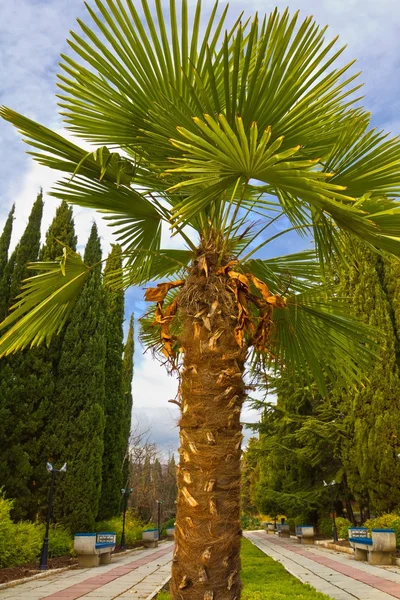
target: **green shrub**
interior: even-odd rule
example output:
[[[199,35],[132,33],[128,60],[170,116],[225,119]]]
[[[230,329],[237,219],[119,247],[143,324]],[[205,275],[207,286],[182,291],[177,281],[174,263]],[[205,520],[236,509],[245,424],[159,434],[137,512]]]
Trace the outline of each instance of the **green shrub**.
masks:
[[[125,526],[125,540],[127,546],[132,546],[137,541],[142,540],[142,533],[144,526],[142,521],[138,519],[128,512],[126,515]],[[117,543],[119,544],[121,540],[122,530],[122,517],[113,517],[113,518],[96,523],[95,530],[97,532],[105,531],[116,532],[117,536]]]
[[[70,534],[66,529],[59,525],[54,525],[56,526],[51,527],[49,533],[49,556],[50,558],[67,555],[71,555],[73,552],[73,539]]]
[[[13,506],[13,501],[4,498],[2,491],[0,489],[0,568],[21,565],[32,561],[38,558],[42,544],[43,537],[41,529],[39,526],[33,523],[25,522],[14,523],[10,517],[10,512]]]
[[[372,529],[394,529],[396,535],[396,539],[397,547],[400,547],[400,515],[393,513],[387,513],[375,518],[367,520],[364,524],[365,527],[368,527],[370,533]]]
[[[0,489],[0,568],[22,565],[39,559],[45,531],[45,526],[41,524],[29,522],[22,522],[14,523],[9,516],[13,506],[13,501],[4,498],[2,491]],[[73,542],[71,537],[67,531],[59,526],[50,527],[49,538],[49,557],[60,556],[71,553]]]
[[[329,538],[333,537],[333,523],[331,517],[322,517],[318,522],[318,529],[319,533],[325,537]],[[348,539],[348,528],[353,524],[345,518],[341,517],[336,517],[336,523],[338,538],[341,539]]]
[[[176,517],[173,517],[171,518],[162,524],[161,529],[161,536],[166,535],[166,530],[170,528],[173,528],[175,524]]]
[[[328,538],[332,537],[333,533],[333,528],[332,519],[329,517],[323,517],[319,519],[318,524],[318,530],[320,534],[321,535]]]
[[[348,539],[348,528],[352,526],[352,522],[347,519],[343,517],[337,517],[336,520],[337,530],[339,539]]]
[[[289,524],[289,526],[291,534],[294,534],[295,532],[295,526],[296,528],[295,519],[293,518],[288,518],[286,521],[287,524]]]
[[[242,513],[241,520],[241,528],[244,530],[252,530],[260,528],[260,522],[258,518],[251,515],[243,514]]]

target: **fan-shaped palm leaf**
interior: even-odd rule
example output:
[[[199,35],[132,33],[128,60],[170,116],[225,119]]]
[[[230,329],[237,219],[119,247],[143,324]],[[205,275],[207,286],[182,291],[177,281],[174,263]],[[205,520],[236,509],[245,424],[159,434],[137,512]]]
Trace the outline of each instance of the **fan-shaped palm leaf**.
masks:
[[[58,262],[52,262],[32,263],[29,268],[44,272],[25,280],[21,293],[17,298],[9,316],[0,325],[0,330],[5,328],[6,332],[0,340],[0,355],[4,356],[22,349],[39,345],[44,342],[49,343],[54,335],[60,332],[73,308],[91,269],[83,263],[80,255],[64,247],[64,257]]]

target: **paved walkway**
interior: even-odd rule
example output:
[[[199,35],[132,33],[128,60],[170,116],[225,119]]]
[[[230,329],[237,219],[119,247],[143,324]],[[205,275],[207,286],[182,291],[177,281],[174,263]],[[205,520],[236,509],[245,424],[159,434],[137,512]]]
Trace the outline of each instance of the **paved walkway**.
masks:
[[[245,536],[270,557],[279,562],[292,574],[303,582],[308,583],[319,591],[336,600],[387,600],[400,599],[400,569],[396,567],[376,567],[363,562],[354,561],[350,555],[345,554],[316,546],[306,546],[298,544],[294,541],[280,538],[274,535],[269,535],[264,532],[244,532]]]
[[[79,599],[106,600],[145,600],[169,578],[170,564],[172,557],[173,542],[167,542],[154,549],[144,549],[127,555],[119,554],[113,556],[111,564],[89,569],[75,569],[41,579],[37,579],[11,588],[0,590],[0,600],[75,600]]]

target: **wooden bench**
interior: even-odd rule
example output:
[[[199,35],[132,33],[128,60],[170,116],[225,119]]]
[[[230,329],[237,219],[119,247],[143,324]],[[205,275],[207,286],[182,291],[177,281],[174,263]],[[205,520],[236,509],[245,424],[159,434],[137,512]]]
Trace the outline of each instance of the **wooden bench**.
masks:
[[[314,527],[309,525],[299,525],[301,526],[296,526],[296,536],[298,540],[298,542],[307,545],[313,544],[314,542],[314,537],[315,533],[314,531]]]
[[[349,528],[349,541],[351,546],[354,550],[354,559],[358,561],[364,561],[368,560],[368,563],[374,565],[392,565],[392,554],[396,549],[396,538],[395,531],[390,529],[372,529],[371,537],[368,537],[368,528]]]
[[[116,543],[116,532],[100,532],[98,533],[77,533],[74,537],[74,550],[78,557],[78,563],[80,567],[94,567],[105,564],[109,564],[111,561],[111,552],[115,549]]]

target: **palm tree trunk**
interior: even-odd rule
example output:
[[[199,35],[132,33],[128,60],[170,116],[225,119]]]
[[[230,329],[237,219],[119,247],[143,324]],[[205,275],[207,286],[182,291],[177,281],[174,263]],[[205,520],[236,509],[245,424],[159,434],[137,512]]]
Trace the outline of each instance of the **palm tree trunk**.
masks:
[[[245,394],[243,378],[246,349],[239,347],[235,337],[235,316],[236,306],[233,294],[228,290],[226,277],[207,271],[201,275],[195,265],[178,300],[184,325],[184,332],[180,341],[184,354],[184,366],[181,378],[180,462],[177,475],[178,489],[176,528],[176,544],[173,558],[171,592],[174,600],[238,600],[240,596],[240,478],[241,434],[240,413]]]

